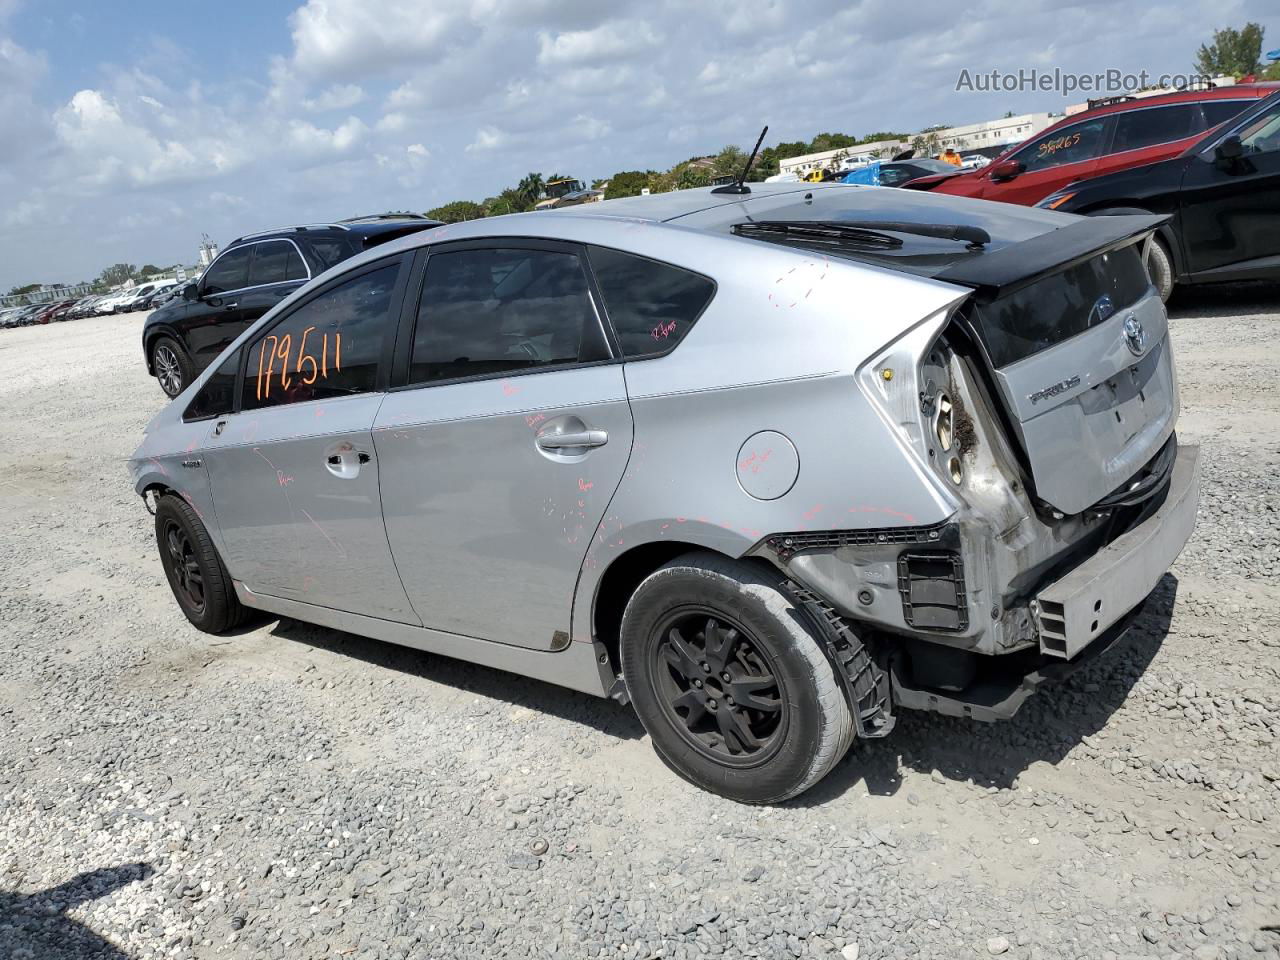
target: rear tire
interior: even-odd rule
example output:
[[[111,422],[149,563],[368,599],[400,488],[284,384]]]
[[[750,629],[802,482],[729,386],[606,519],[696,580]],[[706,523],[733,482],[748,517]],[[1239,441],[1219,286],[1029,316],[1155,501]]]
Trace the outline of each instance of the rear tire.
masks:
[[[185,349],[173,338],[166,336],[159,336],[154,342],[151,348],[152,369],[161,389],[171,398],[178,396],[186,386],[190,384],[194,376],[193,364]]]
[[[1147,268],[1152,282],[1158,292],[1162,302],[1167,302],[1173,292],[1174,286],[1172,261],[1168,250],[1161,238],[1155,237],[1151,242],[1147,258]]]
[[[156,538],[162,565],[176,600],[189,621],[199,630],[209,633],[220,633],[241,623],[246,615],[246,610],[236,597],[231,578],[222,563],[203,523],[192,507],[178,495],[168,494],[158,498],[155,519]]]
[[[677,774],[697,786],[741,803],[778,803],[802,793],[828,773],[851,746],[856,731],[847,698],[821,643],[768,572],[710,553],[693,553],[677,558],[644,579],[628,602],[621,625],[621,661],[630,698],[658,754]]]

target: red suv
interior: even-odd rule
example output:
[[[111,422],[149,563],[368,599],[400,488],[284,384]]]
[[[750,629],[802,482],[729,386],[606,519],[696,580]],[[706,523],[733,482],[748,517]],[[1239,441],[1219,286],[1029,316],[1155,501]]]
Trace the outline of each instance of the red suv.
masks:
[[[1280,83],[1245,84],[1122,100],[1067,117],[995,159],[991,164],[976,170],[949,176],[923,177],[903,185],[907,188],[1028,205],[1035,204],[1068,183],[1177,156],[1207,130],[1231,118],[1259,99],[1280,90]]]

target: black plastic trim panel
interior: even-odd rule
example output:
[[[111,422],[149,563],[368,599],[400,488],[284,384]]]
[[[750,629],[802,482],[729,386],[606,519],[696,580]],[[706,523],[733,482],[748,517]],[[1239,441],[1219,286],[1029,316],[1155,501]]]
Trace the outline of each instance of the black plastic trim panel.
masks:
[[[903,544],[958,545],[959,539],[955,525],[948,521],[936,525],[920,527],[901,527],[785,533],[771,534],[762,543],[782,561],[788,560],[797,553],[810,550],[860,546]]]

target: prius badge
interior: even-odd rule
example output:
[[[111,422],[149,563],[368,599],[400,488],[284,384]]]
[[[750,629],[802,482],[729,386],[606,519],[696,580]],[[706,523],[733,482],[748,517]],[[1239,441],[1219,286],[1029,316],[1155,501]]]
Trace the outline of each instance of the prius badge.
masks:
[[[1125,320],[1123,327],[1122,337],[1130,352],[1136,356],[1141,356],[1145,348],[1146,342],[1146,336],[1145,331],[1141,323],[1134,314],[1130,314]]]
[[[1081,379],[1080,375],[1075,375],[1036,391],[1027,396],[1033,406],[1042,400],[1054,397],[1080,385]]]

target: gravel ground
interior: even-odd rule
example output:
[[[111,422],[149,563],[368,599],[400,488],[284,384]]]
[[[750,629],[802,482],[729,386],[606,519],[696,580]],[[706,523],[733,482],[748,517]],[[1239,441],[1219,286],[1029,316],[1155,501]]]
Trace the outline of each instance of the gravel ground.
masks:
[[[772,810],[738,806],[686,786],[660,764],[628,709],[532,681],[289,621],[257,621],[235,635],[211,639],[188,626],[165,585],[148,518],[121,463],[164,398],[139,360],[141,314],[0,332],[0,614],[7,660],[0,672],[0,957],[413,957],[739,957],[1280,958],[1280,585],[1280,391],[1280,288],[1256,286],[1181,295],[1172,312],[1182,382],[1183,438],[1204,444],[1205,486],[1198,532],[1126,644],[1065,685],[1039,695],[1012,723],[990,726],[908,713],[891,739],[857,746],[829,778],[800,800]]]

